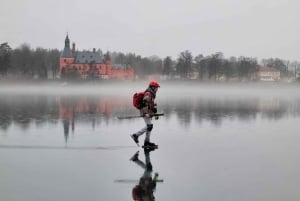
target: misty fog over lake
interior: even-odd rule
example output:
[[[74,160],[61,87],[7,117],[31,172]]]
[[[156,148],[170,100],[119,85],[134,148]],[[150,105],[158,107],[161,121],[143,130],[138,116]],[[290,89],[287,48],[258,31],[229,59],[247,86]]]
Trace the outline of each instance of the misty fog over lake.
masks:
[[[282,200],[297,201],[300,197],[299,189],[300,173],[299,166],[300,92],[300,84],[256,83],[245,83],[231,84],[187,82],[162,82],[157,94],[158,112],[165,114],[157,120],[153,120],[154,127],[150,139],[160,146],[149,154],[153,169],[152,174],[158,173],[161,182],[157,182],[153,195],[157,201],[191,200],[195,201],[202,200],[251,201]],[[89,83],[79,83],[59,82],[61,83],[5,84],[0,85],[0,189],[1,199],[8,201],[31,200],[71,200],[76,201],[109,200],[132,200],[132,190],[139,182],[144,173],[142,168],[129,159],[139,150],[139,159],[143,161],[146,156],[143,149],[133,142],[130,135],[144,126],[143,118],[124,119],[120,121],[119,116],[138,115],[138,111],[132,105],[132,97],[135,92],[146,90],[147,82]]]

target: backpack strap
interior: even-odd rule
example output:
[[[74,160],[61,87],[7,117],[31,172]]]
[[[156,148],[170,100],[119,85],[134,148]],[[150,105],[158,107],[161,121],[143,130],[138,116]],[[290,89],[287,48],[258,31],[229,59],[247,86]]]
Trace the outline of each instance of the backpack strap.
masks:
[[[152,98],[155,98],[156,96],[155,92],[149,88],[145,90],[145,95],[148,91],[149,94],[151,94]]]

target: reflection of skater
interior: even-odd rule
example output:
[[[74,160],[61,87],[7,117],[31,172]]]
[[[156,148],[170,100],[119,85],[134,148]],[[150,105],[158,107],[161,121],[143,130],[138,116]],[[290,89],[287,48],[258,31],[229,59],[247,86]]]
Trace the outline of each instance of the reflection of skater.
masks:
[[[158,173],[155,173],[154,178],[152,178],[152,165],[150,161],[150,153],[153,149],[149,150],[145,150],[145,163],[138,158],[139,152],[136,152],[130,160],[134,162],[145,170],[144,174],[143,175],[140,179],[138,184],[132,189],[132,194],[133,200],[138,201],[154,201],[155,199],[154,195],[153,194],[155,190],[158,177]]]
[[[144,142],[144,146],[150,147],[157,146],[157,145],[151,142],[150,141],[150,135],[153,128],[151,117],[153,114],[157,113],[157,110],[155,106],[154,101],[158,87],[160,87],[158,83],[153,81],[149,83],[149,87],[146,90],[143,96],[142,103],[142,105],[140,109],[140,114],[143,118],[145,122],[146,126],[139,131],[135,133],[131,136],[136,143],[138,144],[138,138],[146,132],[146,136]]]

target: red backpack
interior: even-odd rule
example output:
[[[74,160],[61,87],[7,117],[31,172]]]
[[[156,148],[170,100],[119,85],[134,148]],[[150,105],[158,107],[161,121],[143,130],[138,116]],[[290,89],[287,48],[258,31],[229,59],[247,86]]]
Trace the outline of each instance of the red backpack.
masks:
[[[142,110],[143,104],[143,100],[145,92],[144,91],[142,92],[138,92],[133,95],[133,103],[134,107],[135,107],[140,110],[141,108]]]

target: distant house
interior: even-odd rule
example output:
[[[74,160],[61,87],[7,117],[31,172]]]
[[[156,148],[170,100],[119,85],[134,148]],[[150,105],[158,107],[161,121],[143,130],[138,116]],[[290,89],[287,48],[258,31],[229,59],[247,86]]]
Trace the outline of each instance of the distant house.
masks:
[[[192,68],[190,72],[189,71],[187,77],[188,75],[188,79],[193,80],[195,80],[199,78],[199,73],[197,69],[196,68]]]
[[[295,73],[296,74],[296,78],[299,78],[300,76],[300,70],[298,68]]]
[[[274,68],[268,67],[259,67],[257,73],[257,79],[261,81],[279,81],[280,79],[280,71]]]
[[[75,43],[72,44],[72,50],[70,47],[70,40],[67,34],[65,41],[65,46],[60,58],[60,68],[58,77],[62,78],[65,77],[75,77],[81,79],[90,79],[88,78],[97,79],[125,79],[134,80],[135,76],[133,68],[128,65],[122,64],[112,64],[112,63],[108,54],[104,55],[100,52],[96,52],[95,48],[91,51],[75,51]]]

